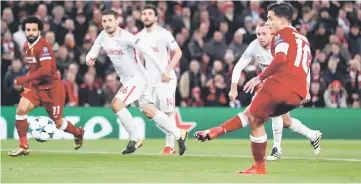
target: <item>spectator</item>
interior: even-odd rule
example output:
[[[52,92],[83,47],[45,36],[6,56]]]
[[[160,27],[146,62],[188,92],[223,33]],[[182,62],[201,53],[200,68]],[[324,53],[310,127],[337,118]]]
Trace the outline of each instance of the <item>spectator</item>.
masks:
[[[55,54],[56,58],[57,64],[58,69],[63,73],[66,68],[68,68],[71,63],[73,63],[73,60],[71,60],[68,54],[69,54],[68,50],[65,46],[61,46]]]
[[[348,38],[348,42],[349,48],[351,55],[360,54],[361,54],[361,38],[359,25],[353,24],[351,27],[350,32]]]
[[[234,55],[236,61],[238,61],[244,52],[246,50],[247,46],[246,44],[243,44],[243,33],[242,28],[239,28],[235,33],[233,39],[233,41],[229,44],[228,49],[231,49],[233,51],[233,55]]]
[[[250,16],[246,16],[248,17],[245,17],[245,24],[244,28],[242,32],[244,33],[243,38],[243,43],[248,44],[250,44],[255,38],[256,40],[255,28],[254,30],[253,22],[252,18]]]
[[[324,96],[324,100],[327,108],[346,108],[347,106],[346,101],[347,97],[347,93],[345,89],[342,86],[341,82],[338,80],[334,80],[329,86],[329,88],[325,91]]]
[[[199,27],[199,31],[204,42],[206,43],[212,38],[208,35],[210,35],[209,32],[209,24],[207,23],[201,23]]]
[[[91,23],[97,27],[97,29],[102,30],[102,26],[101,19],[102,15],[101,10],[97,9],[96,8],[93,12],[93,18]]]
[[[98,30],[96,26],[94,25],[90,25],[87,32],[85,36],[85,40],[90,40],[88,41],[94,42],[98,35]]]
[[[348,93],[348,103],[351,107],[356,101],[356,103],[359,101],[361,92],[361,68],[360,63],[356,60],[351,60],[350,63],[349,75],[347,80],[346,83],[346,89]]]
[[[306,105],[305,103],[305,107],[315,107],[319,108],[320,107],[324,107],[325,105],[323,94],[322,89],[321,91],[320,83],[318,82],[311,82],[310,86],[310,90],[311,100]]]
[[[346,34],[350,33],[349,32],[349,28],[350,22],[347,18],[347,15],[345,10],[344,9],[340,9],[339,11],[338,18],[338,25],[343,29]]]
[[[322,23],[318,23],[316,26],[316,27],[315,31],[311,32],[308,33],[307,36],[309,40],[312,52],[313,54],[316,50],[320,49],[320,50],[324,49],[324,48],[328,42],[329,41],[329,37],[330,33],[326,30],[325,25]]]
[[[74,34],[77,46],[81,46],[83,44],[83,40],[87,31],[89,27],[89,24],[86,17],[84,13],[80,13],[76,15],[75,23],[75,27]]]
[[[204,106],[204,104],[201,94],[201,89],[198,87],[194,87],[191,92],[191,99],[189,99],[186,105],[182,105],[184,106],[193,107],[200,107]]]
[[[78,106],[79,104],[79,88],[75,80],[76,78],[77,73],[75,73],[71,70],[69,70],[66,72],[66,76],[64,82],[66,93],[66,106]]]
[[[206,42],[205,49],[206,52],[211,54],[211,58],[222,60],[223,60],[224,57],[227,49],[227,46],[225,42],[222,42],[223,36],[221,32],[218,31],[214,32],[213,39],[207,43]]]
[[[78,60],[78,59],[80,55],[80,51],[76,45],[74,35],[71,33],[67,33],[65,36],[64,46],[68,49],[68,55],[69,59],[75,61],[73,60]]]
[[[326,57],[326,53],[322,51],[317,50],[315,56],[314,61],[318,62],[319,63],[321,67],[321,71],[323,71],[327,69],[328,67],[328,63],[326,59],[327,59]]]
[[[196,30],[197,31],[194,31],[192,39],[188,44],[188,48],[190,55],[190,56],[192,59],[196,59],[200,60],[202,56],[204,46],[204,42],[201,36],[200,31]]]
[[[191,18],[191,12],[190,8],[186,7],[183,7],[182,12],[182,20],[185,27],[186,28],[189,30],[193,30],[195,26],[194,26],[192,21]]]
[[[228,89],[226,88],[226,84],[224,80],[224,77],[220,74],[216,74],[215,77],[209,80],[208,80],[207,84],[206,93],[206,106],[228,106],[229,102],[228,93]]]
[[[227,45],[231,42],[233,34],[232,36],[231,33],[229,30],[229,26],[227,21],[224,21],[220,23],[219,28],[219,29],[223,36],[223,39]]]
[[[20,99],[20,93],[22,89],[22,86],[19,86],[15,87],[13,81],[14,83],[15,78],[20,77],[26,75],[26,73],[23,67],[22,68],[22,64],[21,60],[17,59],[16,59],[12,61],[11,66],[6,73],[4,78],[3,85],[4,94],[2,94],[2,98],[4,96],[6,96],[6,98],[3,98],[3,105],[14,105],[18,103]]]
[[[212,70],[208,72],[208,77],[206,78],[210,79],[213,78],[218,74],[225,76],[224,73],[224,68],[223,63],[219,60],[215,60],[213,64]]]
[[[17,43],[13,41],[12,36],[12,34],[8,31],[6,32],[5,32],[1,42],[2,42],[1,47],[1,76],[3,79],[4,75],[8,69],[8,68],[11,64],[11,62],[14,58],[18,58],[21,56],[20,49],[17,44]]]
[[[50,19],[48,15],[47,16],[48,11],[47,6],[44,4],[40,4],[37,9],[37,10],[35,14],[36,17],[40,19],[40,20],[44,22],[48,22]]]
[[[340,37],[336,35],[330,35],[329,39],[329,43],[325,46],[324,51],[326,54],[327,55],[339,55],[347,61],[350,60],[351,56],[349,54],[347,47],[343,46],[345,45],[343,44],[341,44]],[[341,30],[339,34],[341,34],[343,33]],[[347,42],[346,41],[346,46],[347,46]],[[339,28],[338,29],[339,31]]]
[[[182,101],[186,101],[190,98],[190,94],[193,88],[198,87],[202,89],[205,85],[206,77],[203,73],[200,72],[200,66],[198,61],[197,60],[193,60],[190,62],[189,69],[190,70],[188,70],[182,74],[182,75],[179,82],[179,89],[178,87],[182,100]]]
[[[105,104],[104,95],[103,91],[102,90],[98,85],[93,82],[95,82],[95,78],[94,74],[87,72],[84,77],[85,83],[81,85],[79,92],[79,105],[82,106],[86,107],[93,106],[102,106]]]
[[[328,86],[332,81],[337,80],[342,84],[345,84],[345,79],[341,72],[340,73],[337,69],[337,67],[339,60],[340,59],[333,57],[331,57],[328,63],[328,69],[327,69],[323,72],[323,76],[325,81],[326,86]]]
[[[105,83],[103,87],[105,102],[105,106],[110,107],[112,101],[115,96],[119,90],[121,86],[121,85],[118,80],[117,82],[116,76],[112,74],[108,74],[106,77],[106,79]]]
[[[126,30],[135,35],[139,32],[138,28],[135,23],[135,21],[132,17],[128,17],[126,20],[126,25],[125,30]]]
[[[53,32],[47,32],[45,36],[46,40],[51,44],[54,52],[55,52],[59,49],[59,45],[55,40],[55,33]]]
[[[64,9],[62,6],[58,5],[59,6],[54,7],[53,12],[52,10],[53,18],[50,24],[50,29],[55,32],[56,38],[56,42],[57,42],[61,45],[63,44],[65,35],[67,33],[67,29],[66,29],[62,26],[63,22],[64,14],[65,14]]]

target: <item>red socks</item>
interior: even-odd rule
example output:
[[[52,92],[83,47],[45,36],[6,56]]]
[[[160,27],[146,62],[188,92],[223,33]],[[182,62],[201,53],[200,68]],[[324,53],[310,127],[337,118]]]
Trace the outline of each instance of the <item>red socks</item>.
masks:
[[[28,147],[27,136],[28,128],[27,115],[22,116],[20,115],[16,115],[16,125],[15,125],[19,136],[20,142],[20,147],[27,149]]]
[[[66,132],[73,134],[75,136],[80,136],[81,134],[81,130],[77,127],[76,127],[70,122],[65,120],[63,123],[67,122],[65,123],[67,124],[65,129],[63,130]]]
[[[265,167],[265,159],[264,159],[266,154],[267,140],[267,135],[263,135],[265,136],[257,137],[250,136],[251,140],[251,146],[252,152],[256,166],[260,168],[261,166],[261,168]]]

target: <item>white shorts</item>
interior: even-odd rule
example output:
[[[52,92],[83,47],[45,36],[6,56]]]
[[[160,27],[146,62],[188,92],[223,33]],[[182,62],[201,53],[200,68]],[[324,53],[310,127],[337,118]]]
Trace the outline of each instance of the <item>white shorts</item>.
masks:
[[[132,76],[126,81],[124,81],[122,86],[119,90],[115,97],[122,101],[127,105],[128,105],[136,101],[137,101],[137,106],[142,110],[144,105],[147,104],[151,103],[153,104],[152,96],[151,96],[149,87],[148,82],[147,82],[143,79],[136,76]]]
[[[153,101],[155,102],[155,106],[161,111],[165,113],[167,113],[174,112],[175,108],[175,93],[177,84],[177,80],[175,79],[173,79],[167,83],[161,83],[159,86],[153,87],[152,93]]]

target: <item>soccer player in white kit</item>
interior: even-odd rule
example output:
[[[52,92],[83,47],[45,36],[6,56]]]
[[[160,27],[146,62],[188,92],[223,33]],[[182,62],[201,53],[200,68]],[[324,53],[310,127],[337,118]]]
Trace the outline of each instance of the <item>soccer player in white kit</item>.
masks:
[[[272,31],[270,27],[264,23],[262,23],[257,26],[256,31],[257,39],[251,42],[242,56],[235,66],[232,75],[232,82],[231,89],[229,95],[232,101],[238,96],[237,86],[242,70],[254,59],[259,65],[262,70],[269,66],[273,58],[269,47],[272,39]],[[288,128],[295,132],[305,136],[309,139],[314,149],[314,154],[318,155],[320,151],[320,140],[322,133],[319,131],[310,129],[303,124],[297,119],[291,117],[289,112],[285,114],[277,117],[272,117],[272,127],[274,140],[273,147],[272,151],[270,155],[266,157],[266,160],[271,160],[271,161],[280,159],[282,155],[281,143],[283,127]],[[309,93],[306,98],[302,103],[307,103],[309,99]],[[308,74],[307,80],[308,79],[307,83],[309,86],[310,80],[310,74]]]
[[[174,38],[172,34],[167,30],[163,28],[157,24],[158,14],[156,7],[152,5],[148,4],[143,8],[141,18],[145,28],[138,33],[137,37],[147,42],[151,47],[153,51],[157,56],[161,63],[161,67],[168,73],[171,78],[168,82],[162,82],[161,74],[158,70],[156,65],[151,62],[146,62],[145,66],[146,70],[147,70],[150,77],[150,83],[153,100],[155,102],[155,106],[163,112],[167,114],[172,121],[170,123],[176,124],[175,117],[175,92],[177,84],[177,78],[175,73],[174,68],[178,63],[182,56],[182,52]],[[175,140],[174,136],[170,133],[165,131],[166,135],[166,143],[165,147],[160,153],[166,155],[171,154],[175,154],[174,144]],[[143,57],[145,61],[151,60],[152,59],[145,55]],[[171,53],[174,57],[170,58]]]
[[[132,121],[132,117],[126,106],[136,101],[137,101],[140,109],[147,118],[154,120],[157,126],[170,133],[174,136],[178,143],[179,150],[179,154],[183,155],[186,149],[186,145],[185,144],[188,134],[186,130],[180,130],[175,124],[169,123],[171,120],[166,114],[155,108],[150,92],[149,79],[148,74],[140,60],[137,51],[151,59],[146,62],[152,62],[156,67],[163,82],[168,82],[171,78],[149,45],[145,42],[118,26],[117,17],[117,13],[112,10],[104,10],[102,17],[102,25],[104,30],[99,34],[92,47],[86,57],[86,61],[87,65],[92,66],[95,64],[95,60],[102,48],[105,51],[112,62],[116,71],[120,78],[123,85],[122,86],[114,98],[111,105],[113,110],[128,133],[130,140],[126,148],[122,153],[127,154],[133,153],[138,148],[142,145],[142,141],[137,134],[136,128]]]

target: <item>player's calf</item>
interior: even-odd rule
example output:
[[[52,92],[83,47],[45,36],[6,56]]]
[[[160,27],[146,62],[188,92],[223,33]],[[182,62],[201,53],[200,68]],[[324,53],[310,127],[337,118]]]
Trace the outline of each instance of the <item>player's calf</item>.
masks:
[[[63,131],[74,135],[74,149],[76,150],[80,148],[83,144],[84,129],[81,127],[76,127],[70,122],[64,119],[58,119],[60,120],[55,120],[56,125],[58,129],[63,130]]]

